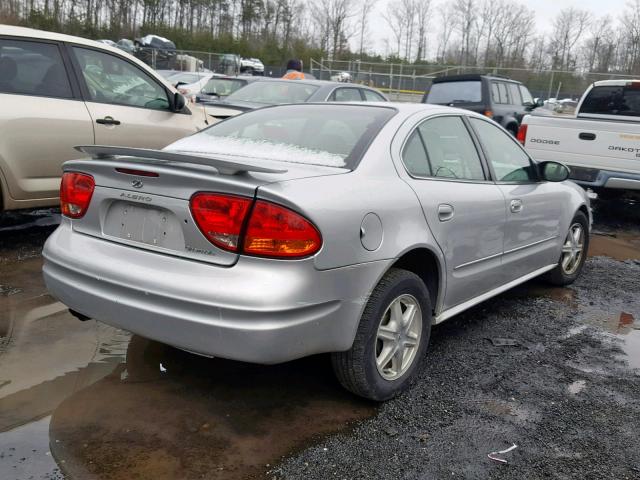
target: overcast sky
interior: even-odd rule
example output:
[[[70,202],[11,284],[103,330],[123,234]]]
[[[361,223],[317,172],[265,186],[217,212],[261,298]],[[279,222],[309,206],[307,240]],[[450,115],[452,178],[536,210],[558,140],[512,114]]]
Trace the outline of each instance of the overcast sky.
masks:
[[[626,0],[515,0],[536,12],[536,27],[539,32],[543,33],[551,31],[553,19],[556,13],[565,8],[573,6],[577,8],[589,10],[598,17],[608,14],[617,19],[625,8]],[[393,37],[387,24],[382,16],[391,0],[378,0],[375,12],[371,14],[370,21],[371,40],[369,48],[381,53],[385,54],[385,39],[389,39],[393,46]],[[431,24],[432,29],[438,30],[437,17],[433,17]],[[435,38],[432,38],[429,54],[433,54]],[[432,0],[436,6],[448,0]]]

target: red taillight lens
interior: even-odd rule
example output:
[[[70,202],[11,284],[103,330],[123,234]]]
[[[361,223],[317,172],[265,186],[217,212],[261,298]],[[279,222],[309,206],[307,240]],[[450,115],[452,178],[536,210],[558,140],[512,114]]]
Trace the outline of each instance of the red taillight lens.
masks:
[[[300,215],[284,207],[264,201],[258,200],[254,206],[245,236],[243,252],[255,255],[274,257],[302,257],[312,255],[320,249],[322,242],[320,233],[310,222]]]
[[[527,130],[528,126],[525,124],[520,125],[516,138],[524,147],[526,140]]]
[[[62,177],[60,192],[61,208],[62,214],[68,217],[75,219],[83,217],[89,206],[95,186],[95,182],[92,176],[85,174],[73,172],[65,172]]]
[[[241,230],[252,200],[247,198],[229,195],[206,193],[198,193],[191,198],[190,209],[198,227],[208,240],[215,245],[226,250],[238,252]]]
[[[238,196],[213,193],[198,193],[191,198],[190,207],[194,219],[199,229],[211,243],[225,250],[259,256],[282,258],[299,258],[315,254],[321,248],[322,242],[320,234],[314,225],[299,214],[282,206],[261,200],[256,201],[251,210],[252,199]],[[251,208],[250,215],[243,238],[241,238],[245,221]]]
[[[483,113],[483,115],[489,118],[493,118],[494,114],[493,113],[491,110],[485,110]]]

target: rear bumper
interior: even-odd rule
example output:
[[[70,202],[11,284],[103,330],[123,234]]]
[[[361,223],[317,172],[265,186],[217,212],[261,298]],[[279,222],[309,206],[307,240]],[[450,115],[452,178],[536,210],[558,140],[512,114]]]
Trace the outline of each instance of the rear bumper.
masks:
[[[640,173],[630,173],[579,167],[571,167],[573,173],[570,177],[571,180],[585,187],[593,187],[636,190],[640,190]]]
[[[198,353],[254,363],[278,363],[317,353],[346,350],[351,346],[363,308],[370,292],[391,262],[382,261],[323,271],[316,270],[312,259],[297,261],[280,261],[247,257],[242,257],[234,267],[225,268],[132,248],[75,232],[66,219],[45,243],[43,272],[46,285],[52,295],[77,312],[100,321],[167,344]]]

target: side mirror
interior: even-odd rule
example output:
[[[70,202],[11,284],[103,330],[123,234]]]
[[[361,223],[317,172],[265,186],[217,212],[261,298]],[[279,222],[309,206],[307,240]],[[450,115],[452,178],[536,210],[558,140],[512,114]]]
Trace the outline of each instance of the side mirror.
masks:
[[[535,102],[535,106],[537,107],[541,107],[544,106],[544,100],[541,98],[537,98]]]
[[[174,112],[179,112],[183,110],[186,104],[186,101],[184,96],[179,93],[175,92],[172,98],[171,106],[171,110]]]
[[[568,167],[561,163],[556,162],[552,161],[546,161],[539,164],[538,167],[542,178],[547,181],[552,182],[561,182],[569,178],[570,171]]]

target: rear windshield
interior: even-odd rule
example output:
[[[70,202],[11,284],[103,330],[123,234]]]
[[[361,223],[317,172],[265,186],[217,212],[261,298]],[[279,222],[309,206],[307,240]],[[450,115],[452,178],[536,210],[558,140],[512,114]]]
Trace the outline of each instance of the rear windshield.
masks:
[[[324,105],[292,105],[255,110],[220,122],[205,130],[182,140],[175,146],[175,150],[209,154],[221,154],[277,161],[353,169],[384,124],[396,113],[396,109],[373,106],[322,104]]]
[[[307,84],[289,80],[281,81],[260,81],[252,83],[234,93],[227,98],[228,101],[243,101],[273,105],[277,104],[296,103],[306,102],[319,87],[314,85]]]
[[[244,80],[219,78],[213,78],[209,80],[202,90],[202,93],[221,96],[227,96],[246,85],[248,81]]]
[[[461,81],[438,83],[433,84],[429,92],[427,99],[427,103],[434,104],[478,103],[481,102],[481,82],[479,81]]]
[[[640,116],[640,85],[631,84],[627,86],[604,86],[594,87],[585,99],[580,109],[580,113],[626,116]]]

